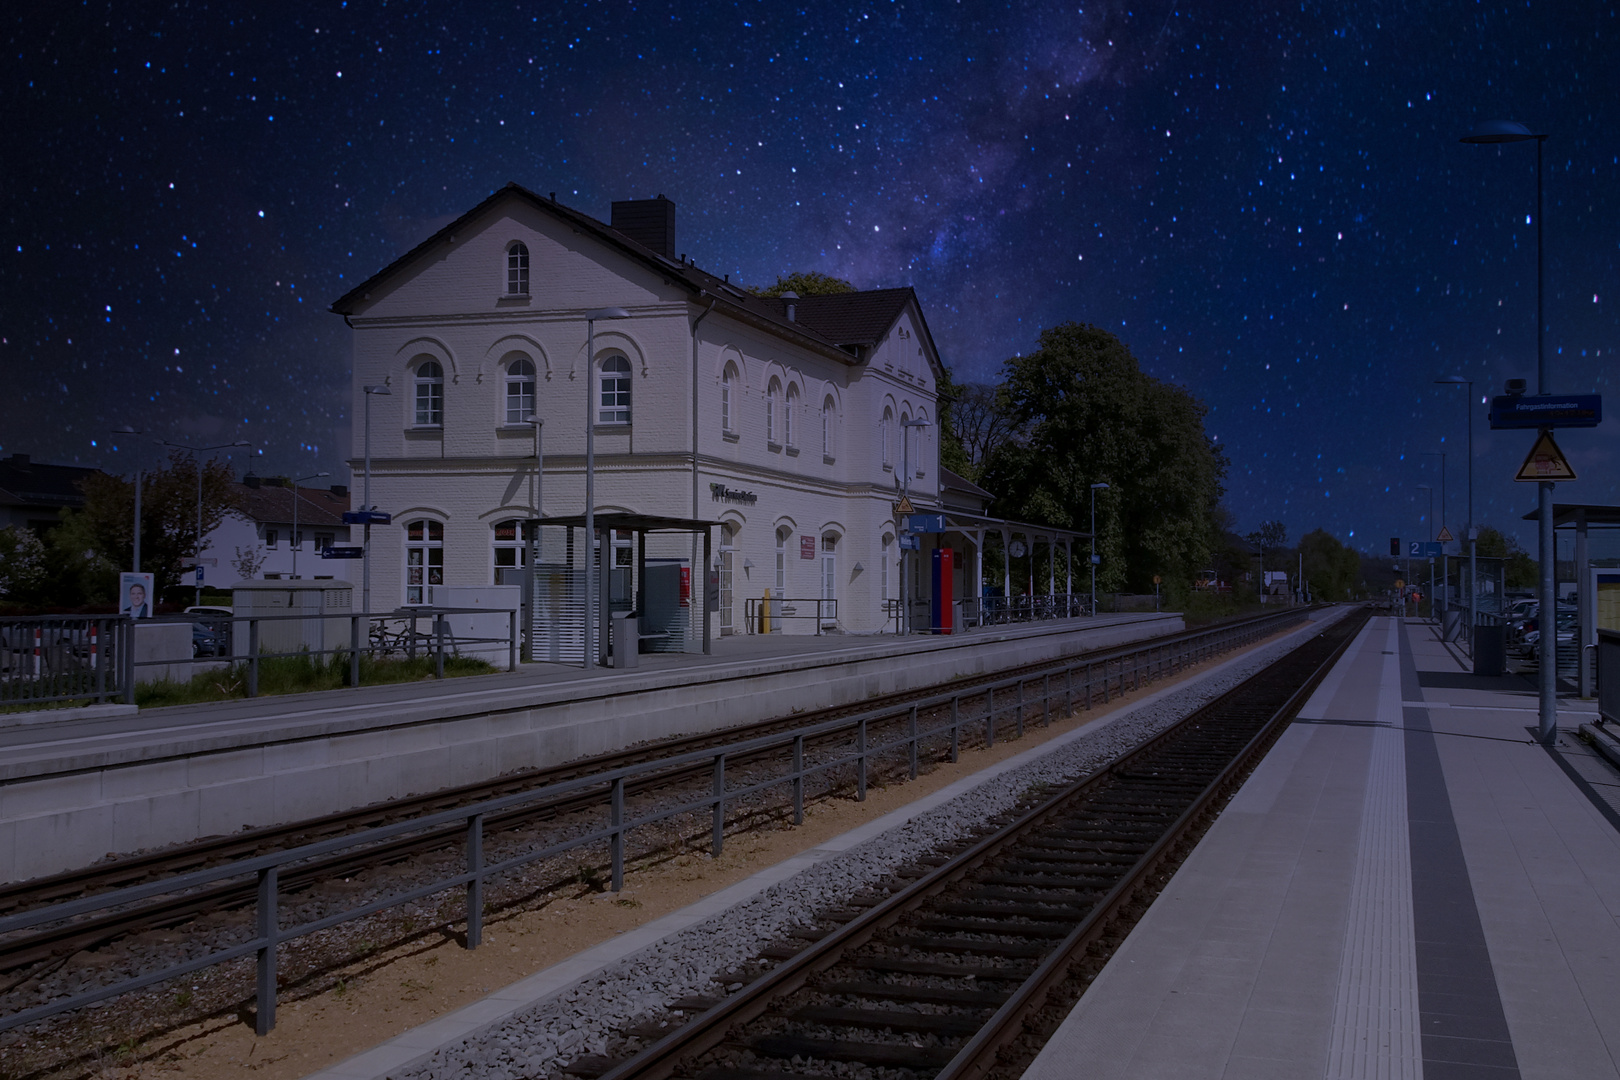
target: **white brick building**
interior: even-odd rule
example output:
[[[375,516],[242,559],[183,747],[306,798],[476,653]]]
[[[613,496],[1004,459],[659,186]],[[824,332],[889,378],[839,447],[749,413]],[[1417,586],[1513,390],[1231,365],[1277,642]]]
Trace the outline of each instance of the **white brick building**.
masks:
[[[598,510],[722,521],[714,537],[723,601],[712,633],[741,632],[748,602],[771,590],[777,604],[835,597],[838,627],[857,633],[885,629],[885,599],[900,595],[895,510],[904,464],[910,464],[910,499],[920,512],[940,505],[936,389],[941,367],[917,298],[909,287],[824,297],[760,299],[688,263],[675,246],[675,205],[664,198],[614,204],[612,226],[510,184],[333,304],[353,329],[354,485],[363,485],[365,385],[388,386],[388,396],[371,395],[372,502],[394,520],[372,530],[372,609],[422,601],[424,584],[485,585],[525,558],[516,521],[583,513],[586,400],[595,432],[595,500]],[[622,307],[630,318],[595,322],[594,356],[586,358],[586,311]],[[543,476],[537,489],[534,414],[543,422]],[[671,538],[659,552],[677,559],[690,551],[690,541]],[[814,632],[815,618],[788,619],[786,632]],[[918,558],[914,582],[927,579]]]

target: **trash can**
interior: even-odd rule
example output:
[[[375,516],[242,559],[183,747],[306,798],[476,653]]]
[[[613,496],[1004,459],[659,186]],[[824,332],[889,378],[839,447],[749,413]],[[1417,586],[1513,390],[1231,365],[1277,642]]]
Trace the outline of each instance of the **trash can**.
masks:
[[[1473,673],[1477,675],[1494,676],[1502,676],[1505,672],[1505,626],[1498,624],[1480,624],[1473,627]]]
[[[1443,612],[1442,631],[1442,639],[1446,642],[1457,641],[1461,631],[1464,610],[1456,607],[1450,607]]]
[[[611,612],[611,662],[614,669],[633,668],[638,667],[640,629],[638,615],[634,611]]]

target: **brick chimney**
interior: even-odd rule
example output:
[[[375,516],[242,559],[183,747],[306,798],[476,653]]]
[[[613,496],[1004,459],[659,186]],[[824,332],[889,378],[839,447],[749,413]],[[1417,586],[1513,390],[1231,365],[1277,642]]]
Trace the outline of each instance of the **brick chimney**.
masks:
[[[675,204],[660,193],[656,199],[616,201],[611,206],[611,227],[632,240],[672,260],[676,258],[675,219]]]

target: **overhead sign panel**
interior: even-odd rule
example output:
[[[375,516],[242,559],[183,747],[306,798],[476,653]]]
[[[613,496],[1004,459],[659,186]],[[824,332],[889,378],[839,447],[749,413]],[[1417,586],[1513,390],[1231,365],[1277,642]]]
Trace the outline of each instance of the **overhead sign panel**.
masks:
[[[1492,429],[1554,428],[1559,427],[1595,427],[1602,421],[1601,395],[1555,395],[1521,396],[1505,395],[1492,398],[1489,418]]]
[[[1408,547],[1408,556],[1415,558],[1439,557],[1442,553],[1442,544],[1437,541],[1432,542],[1410,541]]]
[[[1524,461],[1514,479],[1521,482],[1564,481],[1577,479],[1575,472],[1549,433],[1542,433]]]
[[[320,557],[324,559],[359,559],[364,557],[364,547],[327,547],[320,550]]]
[[[344,523],[354,525],[376,524],[383,525],[391,524],[391,514],[372,510],[343,512],[342,518]]]
[[[906,530],[915,533],[942,533],[946,529],[944,516],[935,514],[909,514],[907,520]]]

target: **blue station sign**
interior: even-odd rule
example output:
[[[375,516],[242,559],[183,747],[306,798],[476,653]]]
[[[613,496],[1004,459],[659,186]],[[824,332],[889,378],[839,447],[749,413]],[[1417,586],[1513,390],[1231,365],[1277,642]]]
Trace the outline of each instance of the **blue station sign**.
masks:
[[[1591,427],[1598,426],[1601,420],[1601,395],[1505,395],[1492,397],[1489,417],[1491,429],[1525,429]]]
[[[906,530],[912,533],[943,533],[946,529],[944,516],[937,514],[912,514],[907,517]]]
[[[371,510],[343,512],[342,518],[345,524],[356,525],[364,525],[371,524],[384,525],[391,524],[392,517],[390,513]]]
[[[359,559],[364,557],[364,547],[349,547],[327,547],[320,550],[320,557],[324,559]]]
[[[1443,556],[1443,545],[1437,541],[1426,542],[1416,541],[1410,541],[1408,547],[1408,556],[1415,558],[1430,558]]]

